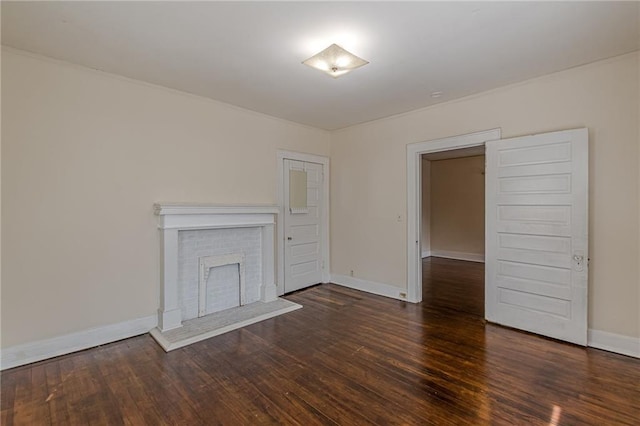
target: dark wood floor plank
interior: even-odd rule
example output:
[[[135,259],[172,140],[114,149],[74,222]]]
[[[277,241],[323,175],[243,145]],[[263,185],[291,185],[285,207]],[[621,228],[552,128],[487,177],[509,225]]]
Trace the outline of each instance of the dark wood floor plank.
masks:
[[[0,376],[0,384],[1,388],[0,393],[0,424],[5,425],[14,424],[15,412],[15,402],[16,378],[20,375],[20,371],[28,370],[28,367],[23,367],[20,369],[14,369],[12,374],[5,373]]]
[[[324,425],[328,424],[549,425],[555,417],[560,425],[640,425],[640,360],[576,346],[484,323],[483,264],[428,257],[423,263],[423,303],[413,304],[377,296],[334,285],[320,285],[288,295],[288,299],[304,305],[302,309],[165,354],[148,335],[142,336],[2,372],[0,422],[4,425],[35,424],[125,424],[254,425],[261,424]]]
[[[52,424],[69,424],[70,420],[65,401],[63,383],[59,366],[59,362],[56,361],[44,364],[48,394],[45,401],[47,403],[50,413]]]

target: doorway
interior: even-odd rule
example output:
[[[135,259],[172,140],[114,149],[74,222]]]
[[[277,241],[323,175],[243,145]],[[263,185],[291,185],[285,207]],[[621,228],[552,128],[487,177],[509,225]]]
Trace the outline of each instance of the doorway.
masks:
[[[280,295],[316,284],[330,282],[329,250],[329,226],[328,222],[329,202],[329,158],[321,156],[287,151],[278,151],[278,196],[279,212],[277,220],[277,294]]]
[[[485,318],[491,322],[582,345],[587,344],[588,242],[588,129],[583,128],[502,139],[499,129],[407,145],[408,265],[408,299],[415,302],[422,302],[421,220],[420,216],[422,155],[486,145],[485,246]]]
[[[487,141],[501,139],[501,129],[494,129],[486,131],[450,137],[436,140],[411,144],[407,146],[407,262],[407,299],[412,302],[417,303],[422,301],[422,269],[421,236],[422,223],[420,215],[422,196],[422,177],[421,173],[422,165],[422,155],[438,153],[461,149],[483,148]]]
[[[435,309],[447,309],[484,319],[484,293],[485,205],[485,163],[484,146],[473,147],[421,155],[422,196],[421,211],[421,245],[423,292],[423,304]]]

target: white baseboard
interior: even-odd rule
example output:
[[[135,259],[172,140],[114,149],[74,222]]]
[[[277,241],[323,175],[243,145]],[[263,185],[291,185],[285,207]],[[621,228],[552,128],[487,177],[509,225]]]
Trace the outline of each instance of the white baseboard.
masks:
[[[388,284],[370,281],[358,278],[337,274],[331,274],[331,282],[342,286],[378,295],[400,300],[406,301],[407,290]]]
[[[485,263],[485,258],[484,254],[470,253],[450,251],[436,250],[430,250],[430,256],[437,257],[447,258],[451,259],[478,262]]]
[[[119,340],[146,333],[157,326],[157,315],[150,316],[106,326],[94,328],[62,336],[19,345],[0,350],[0,370],[3,370],[86,349]],[[588,346],[595,348],[633,357],[640,358],[640,338],[631,337],[603,331],[590,329],[588,333]],[[399,293],[406,293],[406,290],[388,284],[375,282],[337,274],[331,274],[331,282],[350,288],[399,300],[408,300]]]
[[[608,351],[637,358],[640,358],[640,337],[636,338],[598,330],[588,329],[588,346],[591,347]]]
[[[105,326],[98,327],[53,338],[18,345],[0,350],[0,370],[3,370],[82,350],[119,340],[146,333],[157,326],[157,314],[146,317]]]
[[[426,258],[431,256],[432,255],[430,250],[424,250],[426,251],[422,251],[421,256],[421,258]]]

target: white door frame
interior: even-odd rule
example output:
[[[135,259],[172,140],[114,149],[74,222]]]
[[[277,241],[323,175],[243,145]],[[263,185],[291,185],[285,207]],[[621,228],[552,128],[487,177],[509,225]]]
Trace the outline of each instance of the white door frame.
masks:
[[[318,155],[282,150],[278,150],[277,153],[277,193],[279,212],[277,216],[277,274],[276,279],[277,293],[278,297],[284,294],[284,276],[285,246],[284,241],[285,237],[284,232],[284,174],[285,176],[284,163],[285,159],[322,164],[323,168],[323,191],[322,208],[320,213],[320,217],[322,229],[320,237],[322,248],[321,259],[323,267],[322,276],[322,283],[330,282],[329,214],[329,170],[330,161],[328,157]]]
[[[501,128],[490,130],[409,144],[407,146],[407,283],[407,298],[409,302],[417,303],[422,301],[422,266],[420,245],[421,241],[421,199],[422,195],[421,174],[421,155],[425,154],[484,145],[486,141],[501,139]]]

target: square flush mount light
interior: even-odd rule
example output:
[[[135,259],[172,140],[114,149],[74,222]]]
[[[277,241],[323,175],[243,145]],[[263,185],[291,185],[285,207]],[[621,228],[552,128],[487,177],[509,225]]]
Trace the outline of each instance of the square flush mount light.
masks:
[[[334,43],[327,48],[306,60],[301,63],[322,71],[334,78],[339,77],[351,71],[369,63],[369,62],[358,57]]]

